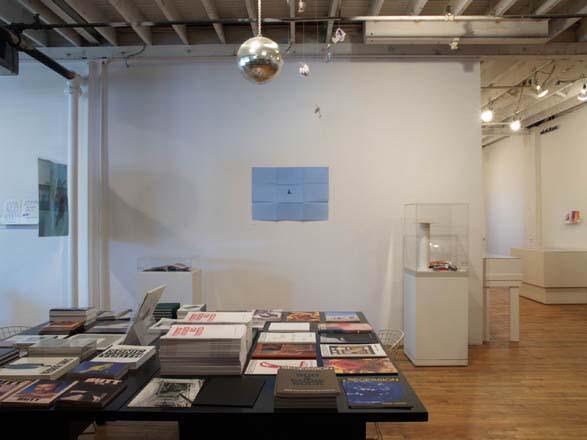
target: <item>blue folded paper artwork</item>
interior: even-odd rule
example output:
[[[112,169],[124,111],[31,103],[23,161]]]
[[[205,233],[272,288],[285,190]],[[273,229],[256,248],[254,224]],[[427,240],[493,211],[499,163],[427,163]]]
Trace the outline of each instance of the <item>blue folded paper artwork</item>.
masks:
[[[315,221],[328,220],[329,182],[329,167],[252,167],[252,214],[253,220],[270,221]]]

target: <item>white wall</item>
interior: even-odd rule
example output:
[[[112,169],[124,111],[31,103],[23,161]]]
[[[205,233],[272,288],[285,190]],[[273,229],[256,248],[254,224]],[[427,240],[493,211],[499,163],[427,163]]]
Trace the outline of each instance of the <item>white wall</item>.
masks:
[[[524,246],[525,223],[526,187],[525,170],[527,159],[524,149],[524,140],[522,136],[513,136],[502,141],[483,148],[484,189],[486,221],[486,251],[491,254],[510,255],[511,248]]]
[[[0,95],[2,99],[0,110],[0,211],[6,199],[38,199],[37,158],[42,157],[67,163],[67,100],[64,92],[66,83],[64,79],[37,63],[22,63],[20,76],[0,76]],[[0,325],[17,324],[34,324],[48,319],[48,309],[53,306],[67,306],[69,299],[67,284],[68,276],[67,256],[68,252],[67,237],[49,237],[39,238],[37,229],[28,227],[8,228],[0,226]]]
[[[310,79],[299,78],[296,63],[287,64],[279,79],[265,86],[254,86],[242,80],[233,62],[135,64],[129,69],[118,64],[109,66],[108,129],[111,295],[113,307],[134,305],[138,297],[134,283],[138,256],[199,255],[205,270],[204,297],[211,308],[279,307],[289,309],[363,309],[377,327],[402,327],[402,214],[404,202],[470,202],[471,250],[470,342],[481,342],[481,259],[483,215],[479,109],[479,67],[477,63],[441,62],[368,62],[312,63]],[[251,217],[251,170],[253,166],[330,166],[330,219],[326,222],[252,222]],[[314,114],[315,105],[321,106],[322,119]]]

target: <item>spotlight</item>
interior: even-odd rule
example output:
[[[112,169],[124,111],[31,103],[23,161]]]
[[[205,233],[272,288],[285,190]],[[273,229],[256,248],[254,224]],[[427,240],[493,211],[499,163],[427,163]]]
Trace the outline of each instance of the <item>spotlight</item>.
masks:
[[[537,84],[535,87],[536,93],[536,97],[539,99],[544,97],[548,95],[549,91],[548,89],[544,88],[543,89],[543,85]]]
[[[521,128],[521,121],[517,118],[510,123],[510,129],[515,132],[519,131]]]
[[[489,108],[481,112],[481,120],[484,122],[488,123],[492,121],[494,116],[493,110],[490,108]]]
[[[586,102],[587,100],[587,83],[585,83],[582,88],[581,91],[577,97],[578,100],[582,102]]]

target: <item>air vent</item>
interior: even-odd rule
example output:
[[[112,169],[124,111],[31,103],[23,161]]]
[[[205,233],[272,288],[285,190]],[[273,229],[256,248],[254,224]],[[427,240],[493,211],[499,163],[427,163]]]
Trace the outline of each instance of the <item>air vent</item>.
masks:
[[[540,131],[540,135],[542,135],[550,133],[559,129],[559,126],[557,125],[553,125],[555,126],[552,126],[545,128]]]

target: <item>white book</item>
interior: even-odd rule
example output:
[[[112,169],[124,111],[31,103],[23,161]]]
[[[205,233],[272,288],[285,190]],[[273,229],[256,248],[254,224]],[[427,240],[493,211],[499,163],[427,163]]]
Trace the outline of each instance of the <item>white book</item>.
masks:
[[[183,322],[203,324],[247,324],[251,321],[253,316],[252,312],[189,312],[182,320]]]
[[[170,329],[167,334],[161,337],[162,340],[167,340],[171,339],[178,340],[186,339],[199,340],[230,339],[242,339],[246,337],[247,327],[241,324],[211,325],[173,325]]]
[[[280,332],[282,333],[274,332],[263,332],[259,334],[258,343],[316,343],[316,334],[313,332]]]
[[[317,360],[304,360],[282,359],[252,359],[249,363],[244,374],[251,375],[276,375],[279,368],[284,366],[289,367],[303,368],[310,367],[317,367]]]
[[[0,346],[5,347],[11,347],[13,346],[20,349],[23,349],[42,341],[52,339],[63,339],[67,337],[67,335],[25,335],[19,334],[0,341]]]
[[[387,357],[386,352],[380,344],[321,344],[320,349],[323,358],[358,358],[381,357]]]
[[[273,332],[310,332],[310,322],[299,322],[301,323],[293,322],[271,322],[268,328],[268,331]]]
[[[71,356],[63,357],[53,357],[25,357],[15,360],[0,368],[0,379],[9,379],[20,380],[39,379],[56,380],[73,368],[79,363],[79,358]]]
[[[173,325],[177,325],[181,324],[181,321],[177,319],[166,318],[162,318],[154,324],[148,329],[149,333],[162,334],[167,333]]]
[[[156,348],[152,346],[122,345],[113,345],[91,360],[95,362],[103,362],[124,363],[128,364],[131,370],[135,370],[139,368],[156,353]]]
[[[69,337],[68,340],[92,340],[96,341],[96,349],[100,351],[106,350],[108,348],[113,345],[117,345],[121,344],[124,338],[124,335],[116,334],[97,334],[83,333],[81,334],[77,334]]]

